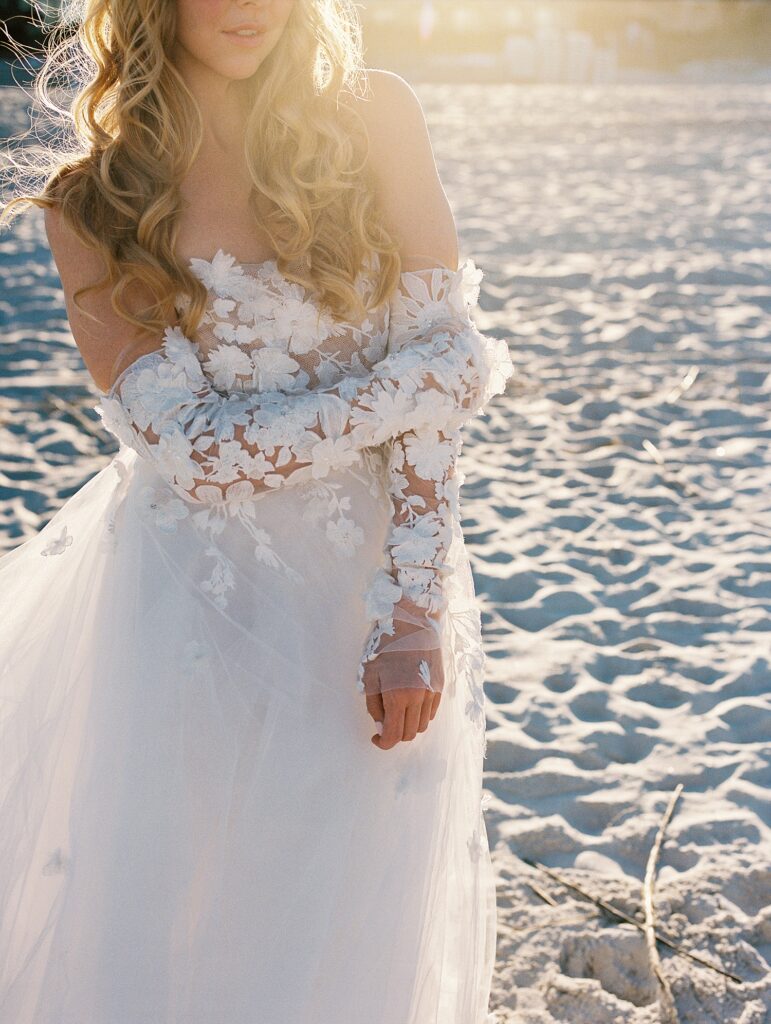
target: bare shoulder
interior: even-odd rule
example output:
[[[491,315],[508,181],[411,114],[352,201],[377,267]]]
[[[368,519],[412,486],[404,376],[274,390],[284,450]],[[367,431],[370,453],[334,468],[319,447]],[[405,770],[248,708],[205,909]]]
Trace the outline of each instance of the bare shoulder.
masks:
[[[112,308],[111,285],[107,285],[78,296],[79,309],[74,300],[77,291],[107,278],[107,265],[98,251],[88,246],[65,221],[58,206],[44,209],[44,225],[50,249],[61,281],[70,329],[89,373],[98,389],[106,392],[120,372],[140,355],[160,347],[161,340],[133,326]],[[146,306],[150,300],[138,285],[129,292],[132,313]]]
[[[366,69],[368,87],[364,95],[348,99],[366,125],[369,141],[368,166],[377,191],[386,226],[399,243],[403,258],[415,257],[442,262],[454,269],[458,262],[458,239],[453,214],[439,174],[426,117],[418,95],[410,84],[397,73],[379,69]]]
[[[362,115],[365,107],[372,111],[378,111],[382,117],[389,114],[410,115],[418,120],[424,119],[421,103],[415,90],[403,77],[394,72],[383,69],[366,68],[367,90],[361,99],[363,104]]]
[[[44,208],[44,225],[49,245],[56,267],[65,289],[70,285],[81,287],[103,276],[106,271],[104,262],[97,252],[86,245],[66,222],[58,206]]]

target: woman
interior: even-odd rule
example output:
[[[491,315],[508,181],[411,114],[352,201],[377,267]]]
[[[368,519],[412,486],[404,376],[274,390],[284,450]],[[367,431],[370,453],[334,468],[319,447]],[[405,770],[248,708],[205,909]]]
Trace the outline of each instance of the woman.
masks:
[[[97,411],[122,444],[114,460],[66,503],[39,534],[0,559],[0,1021],[20,1024],[471,1024],[485,1022],[495,947],[494,882],[480,802],[485,720],[481,631],[458,509],[460,427],[503,389],[512,368],[505,342],[480,335],[470,318],[481,276],[469,259],[457,270],[457,237],[416,96],[399,76],[363,69],[355,8],[346,0],[85,0],[76,45],[92,59],[73,113],[80,150],[57,155],[41,191],[13,200],[41,205],[75,340],[100,396]],[[73,42],[54,47],[41,82],[72,57]]]

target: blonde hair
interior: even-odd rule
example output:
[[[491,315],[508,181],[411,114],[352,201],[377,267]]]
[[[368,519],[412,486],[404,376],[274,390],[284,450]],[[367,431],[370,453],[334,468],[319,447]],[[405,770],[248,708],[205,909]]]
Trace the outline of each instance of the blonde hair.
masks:
[[[31,205],[60,208],[63,221],[107,262],[107,276],[75,292],[74,301],[84,292],[110,285],[112,309],[136,327],[158,332],[175,317],[174,299],[181,291],[191,298],[178,323],[189,336],[197,329],[208,302],[205,286],[173,253],[182,202],[179,186],[200,148],[203,126],[198,105],[169,57],[176,30],[175,0],[69,0],[46,48],[44,63],[34,81],[35,101],[70,139],[39,145],[23,164],[11,154],[4,178],[17,186],[18,194],[2,205],[0,226]],[[268,200],[269,213],[261,222],[273,246],[280,273],[309,289],[335,318],[360,317],[389,297],[397,286],[401,267],[398,248],[384,226],[375,199],[374,186],[364,167],[368,137],[363,119],[339,98],[347,92],[356,97],[367,86],[360,27],[353,0],[296,0],[281,37],[247,85],[249,103],[244,142],[248,170],[254,186],[249,203]],[[380,274],[367,306],[354,284],[372,252],[378,253]],[[133,316],[122,300],[128,286],[138,279],[156,300],[138,316]],[[74,74],[77,91],[68,109],[59,105],[52,93],[62,79],[70,86]],[[41,188],[30,187],[30,179],[44,180]]]

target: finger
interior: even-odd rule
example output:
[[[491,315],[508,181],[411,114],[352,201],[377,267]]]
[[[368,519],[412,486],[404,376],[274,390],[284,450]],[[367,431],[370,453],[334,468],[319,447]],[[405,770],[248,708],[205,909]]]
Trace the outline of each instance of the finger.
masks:
[[[427,729],[431,716],[431,711],[433,703],[433,695],[427,691],[420,709],[420,715],[418,729],[419,732],[423,732]]]
[[[420,704],[414,703],[409,705],[406,709],[404,719],[404,730],[401,738],[405,741],[411,741],[416,737],[419,725],[422,702]]]
[[[405,707],[402,703],[385,702],[385,717],[382,735],[373,737],[372,742],[381,749],[389,749],[401,740],[404,730]]]
[[[433,695],[432,700],[432,706],[431,708],[430,719],[433,720],[435,716],[438,709],[442,694],[438,692]]]
[[[380,722],[384,720],[385,714],[382,696],[379,692],[367,695],[366,700],[367,711],[375,721]]]

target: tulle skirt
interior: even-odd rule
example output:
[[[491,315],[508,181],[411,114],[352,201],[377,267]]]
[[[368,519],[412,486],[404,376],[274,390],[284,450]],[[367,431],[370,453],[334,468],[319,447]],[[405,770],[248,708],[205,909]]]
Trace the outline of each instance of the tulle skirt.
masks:
[[[125,448],[70,499],[39,533],[0,559],[0,1023],[5,1024],[483,1024],[487,1016],[496,934],[495,889],[481,802],[484,747],[484,657],[472,579],[460,530],[452,541],[445,693],[427,732],[384,752],[370,742],[375,729],[354,679],[369,627],[361,595],[382,558],[388,512],[375,463],[213,511],[179,501],[135,451]]]

